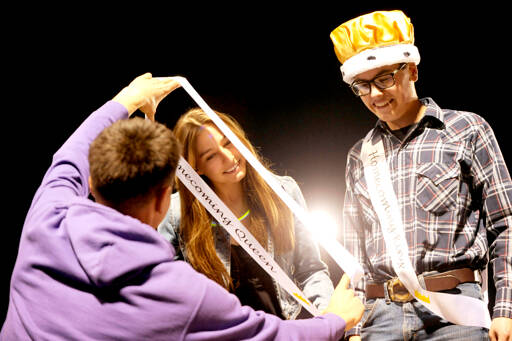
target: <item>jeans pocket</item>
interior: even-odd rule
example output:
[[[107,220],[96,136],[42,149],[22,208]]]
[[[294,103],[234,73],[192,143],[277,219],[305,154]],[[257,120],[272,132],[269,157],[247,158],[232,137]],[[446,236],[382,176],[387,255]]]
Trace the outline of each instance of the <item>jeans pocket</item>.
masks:
[[[365,303],[365,307],[362,319],[361,318],[362,327],[365,327],[369,321],[371,321],[372,316],[379,302],[384,300],[380,299],[372,299],[374,300],[370,300]]]
[[[457,163],[450,164],[438,163],[428,163],[419,167],[417,173],[416,200],[419,206],[425,210],[435,214],[442,214],[456,209],[459,190],[459,184],[460,170]]]
[[[454,294],[458,294],[477,299],[482,300],[483,300],[483,295],[481,287],[482,286],[478,283],[472,282],[468,282],[466,283],[462,283],[456,286],[454,289],[442,291],[443,293]]]

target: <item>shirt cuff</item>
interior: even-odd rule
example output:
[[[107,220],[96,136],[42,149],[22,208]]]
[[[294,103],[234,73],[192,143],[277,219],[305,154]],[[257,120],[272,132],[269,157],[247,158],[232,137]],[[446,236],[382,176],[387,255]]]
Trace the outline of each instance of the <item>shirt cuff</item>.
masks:
[[[347,341],[350,336],[359,335],[361,335],[362,323],[358,323],[356,326],[345,333],[345,339],[347,339]]]
[[[496,290],[495,303],[493,310],[493,318],[502,317],[512,318],[512,288],[500,288]]]

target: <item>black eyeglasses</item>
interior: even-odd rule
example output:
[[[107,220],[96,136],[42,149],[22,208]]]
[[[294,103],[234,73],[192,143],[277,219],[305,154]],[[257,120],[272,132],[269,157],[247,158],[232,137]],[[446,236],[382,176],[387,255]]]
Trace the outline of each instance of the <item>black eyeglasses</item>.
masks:
[[[364,96],[370,94],[371,90],[371,84],[373,83],[378,89],[382,90],[391,87],[395,84],[395,74],[400,71],[404,69],[407,64],[403,62],[397,69],[390,73],[386,74],[380,75],[372,79],[373,80],[365,81],[361,80],[353,82],[351,86],[350,86],[352,90],[356,96]]]

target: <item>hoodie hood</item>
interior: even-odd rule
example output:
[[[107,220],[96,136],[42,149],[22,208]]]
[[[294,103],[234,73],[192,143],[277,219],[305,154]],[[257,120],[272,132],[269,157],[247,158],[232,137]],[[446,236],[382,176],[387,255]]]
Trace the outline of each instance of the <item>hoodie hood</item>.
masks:
[[[172,260],[175,255],[175,249],[159,233],[150,226],[132,217],[123,214],[113,209],[84,198],[78,198],[69,208],[62,226],[69,238],[76,259],[87,276],[96,286],[101,287],[121,284],[124,280],[128,280],[143,270],[160,263]]]

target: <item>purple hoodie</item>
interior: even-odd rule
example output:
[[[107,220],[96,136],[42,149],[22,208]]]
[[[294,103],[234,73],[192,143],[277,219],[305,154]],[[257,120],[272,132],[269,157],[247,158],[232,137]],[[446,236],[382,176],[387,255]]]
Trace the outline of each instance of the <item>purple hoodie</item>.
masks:
[[[121,105],[111,100],[90,116],[54,155],[52,164],[34,198],[26,218],[20,242],[19,252],[12,276],[8,313],[0,334],[0,340],[221,340],[337,340],[342,337],[345,325],[343,319],[331,313],[308,320],[286,321],[240,304],[237,298],[215,283],[192,269],[186,262],[172,261],[176,251],[156,230],[138,220],[88,199],[88,151],[90,143],[103,129],[119,119],[127,118],[127,110]]]

